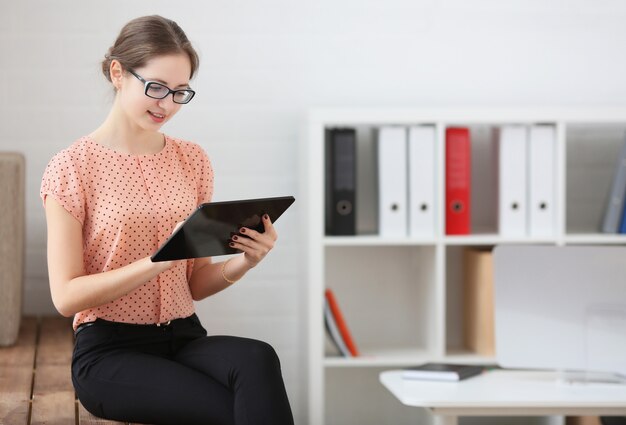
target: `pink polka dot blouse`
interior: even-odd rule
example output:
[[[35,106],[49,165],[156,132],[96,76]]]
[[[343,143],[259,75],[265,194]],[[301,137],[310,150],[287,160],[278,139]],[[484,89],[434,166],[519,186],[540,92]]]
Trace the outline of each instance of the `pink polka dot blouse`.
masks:
[[[55,155],[46,167],[41,184],[40,195],[44,204],[46,196],[52,196],[83,226],[84,266],[87,274],[101,273],[119,268],[151,255],[171,234],[177,222],[184,220],[199,204],[210,201],[213,191],[213,171],[208,156],[198,144],[165,136],[165,147],[156,154],[141,155],[125,154],[103,146],[88,137],[83,137]],[[153,324],[188,316],[195,311],[188,283],[193,269],[193,260],[187,260],[164,272],[130,293],[107,304],[77,313],[74,318],[74,330],[79,324],[100,319],[139,324]]]

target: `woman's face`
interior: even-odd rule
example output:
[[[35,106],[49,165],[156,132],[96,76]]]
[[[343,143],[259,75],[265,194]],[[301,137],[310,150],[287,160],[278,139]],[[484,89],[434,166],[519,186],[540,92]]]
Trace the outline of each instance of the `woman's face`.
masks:
[[[130,72],[125,72],[123,79],[123,83],[117,94],[121,106],[127,117],[135,124],[142,129],[150,131],[157,131],[176,114],[182,105],[174,102],[172,93],[161,99],[155,99],[145,95],[145,84]],[[191,65],[188,57],[182,54],[155,57],[144,66],[133,70],[135,74],[147,81],[154,81],[162,84],[173,90],[189,88],[189,78],[191,70]]]

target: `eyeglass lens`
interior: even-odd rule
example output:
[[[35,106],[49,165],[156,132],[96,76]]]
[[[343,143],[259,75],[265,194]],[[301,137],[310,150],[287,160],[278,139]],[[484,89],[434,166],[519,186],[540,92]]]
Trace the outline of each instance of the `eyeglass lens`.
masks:
[[[158,99],[162,99],[166,97],[170,92],[169,88],[161,84],[153,82],[147,84],[146,90],[146,94],[150,97]],[[174,90],[173,93],[173,98],[174,102],[179,103],[188,103],[194,95],[193,91],[189,90]]]

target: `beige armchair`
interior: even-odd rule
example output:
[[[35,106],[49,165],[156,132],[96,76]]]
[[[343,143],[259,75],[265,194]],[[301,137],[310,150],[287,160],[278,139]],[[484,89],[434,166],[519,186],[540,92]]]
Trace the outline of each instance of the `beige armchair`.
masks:
[[[0,152],[0,346],[6,346],[14,344],[17,338],[22,314],[25,246],[25,204],[24,200],[25,184],[25,158],[21,153],[7,152]]]

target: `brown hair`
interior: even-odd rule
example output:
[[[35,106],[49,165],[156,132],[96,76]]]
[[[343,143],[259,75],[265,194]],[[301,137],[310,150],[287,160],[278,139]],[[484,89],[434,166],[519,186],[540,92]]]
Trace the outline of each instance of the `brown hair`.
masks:
[[[199,57],[184,32],[176,22],[157,15],[152,15],[133,19],[122,28],[114,44],[109,49],[102,63],[102,71],[107,80],[111,81],[110,72],[110,67],[112,60],[118,60],[125,69],[141,68],[151,59],[157,56],[182,53],[188,55],[191,65],[190,79],[193,77],[199,65]]]

